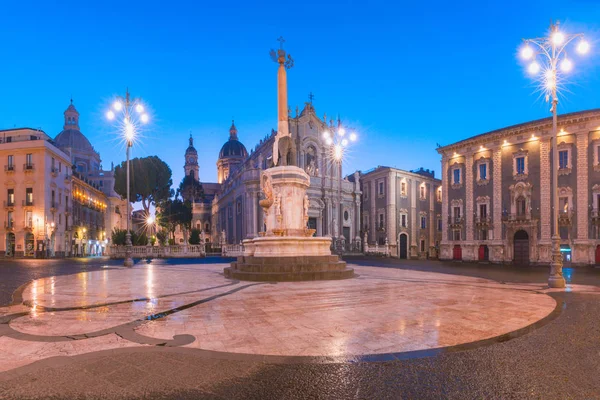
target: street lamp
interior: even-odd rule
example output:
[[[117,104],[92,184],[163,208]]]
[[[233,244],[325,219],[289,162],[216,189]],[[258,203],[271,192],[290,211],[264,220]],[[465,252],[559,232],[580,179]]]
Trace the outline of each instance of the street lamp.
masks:
[[[124,266],[129,267],[133,267],[132,252],[132,247],[130,227],[130,170],[129,166],[130,150],[136,137],[139,133],[139,129],[142,124],[146,124],[149,120],[149,117],[145,110],[144,106],[139,98],[132,99],[127,88],[125,97],[118,96],[114,102],[111,109],[106,113],[107,119],[117,121],[126,144],[126,181],[127,189],[126,210],[127,214],[126,235],[126,250]]]
[[[568,34],[561,31],[558,23],[550,25],[550,34],[546,37],[524,40],[524,44],[520,51],[521,58],[529,62],[527,70],[530,74],[538,77],[539,89],[545,96],[546,101],[552,104],[550,109],[553,118],[551,142],[553,163],[552,168],[552,219],[553,223],[552,240],[552,256],[551,269],[548,283],[551,288],[562,288],[566,286],[562,271],[562,258],[560,250],[560,241],[558,221],[558,167],[559,169],[557,142],[557,116],[558,92],[564,84],[563,76],[571,71],[573,67],[573,62],[567,55],[567,48],[578,40],[575,50],[582,55],[588,53],[590,46],[588,42],[584,39],[583,34]]]
[[[331,122],[329,129],[325,129],[322,134],[322,137],[327,147],[327,151],[326,155],[330,162],[335,163],[338,167],[339,176],[338,195],[338,205],[339,205],[337,226],[335,226],[336,230],[343,225],[342,197],[341,193],[342,183],[342,165],[343,161],[347,155],[348,147],[358,139],[356,132],[347,132],[339,120],[336,128]],[[336,241],[339,238],[335,237]]]

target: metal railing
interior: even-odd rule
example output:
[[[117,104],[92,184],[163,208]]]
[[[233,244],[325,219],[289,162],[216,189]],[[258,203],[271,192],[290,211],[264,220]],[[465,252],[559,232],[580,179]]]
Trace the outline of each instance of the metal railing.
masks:
[[[30,171],[34,170],[35,165],[33,164],[35,163],[26,163],[24,164],[23,165],[23,170],[26,171]]]
[[[14,172],[14,169],[15,171],[14,165],[5,165],[4,168],[5,172]]]
[[[34,204],[34,203],[33,199],[29,201],[25,200],[22,200],[22,206],[33,206]]]
[[[13,207],[15,206],[15,202],[13,201],[6,201],[5,199],[4,203],[4,207]]]
[[[10,219],[12,220],[5,221],[4,224],[5,229],[14,229],[14,220]]]

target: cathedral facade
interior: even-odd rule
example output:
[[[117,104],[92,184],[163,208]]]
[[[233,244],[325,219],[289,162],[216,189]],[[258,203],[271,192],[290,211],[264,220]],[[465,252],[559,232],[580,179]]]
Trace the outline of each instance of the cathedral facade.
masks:
[[[264,228],[264,214],[258,203],[263,197],[260,187],[260,173],[272,164],[275,130],[263,139],[249,152],[239,139],[236,126],[232,123],[229,133],[229,138],[220,151],[217,163],[217,183],[202,183],[203,193],[202,199],[194,199],[192,227],[202,230],[211,242],[220,244],[224,243],[233,244],[239,243],[244,239],[256,237]],[[361,197],[359,177],[344,178],[340,166],[329,159],[330,151],[322,136],[324,131],[330,129],[325,119],[318,118],[311,103],[307,103],[302,111],[289,119],[289,129],[295,142],[296,151],[294,164],[306,171],[310,175],[308,222],[308,227],[316,230],[316,236],[330,236],[351,243],[360,238],[360,223]],[[197,166],[197,153],[190,138],[190,145],[186,151],[186,159],[184,169],[187,175],[194,174],[196,180],[200,181]]]

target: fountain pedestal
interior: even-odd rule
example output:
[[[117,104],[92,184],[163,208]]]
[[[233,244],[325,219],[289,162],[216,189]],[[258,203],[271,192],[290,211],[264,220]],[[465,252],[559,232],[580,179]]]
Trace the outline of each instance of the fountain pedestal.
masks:
[[[302,169],[294,166],[280,166],[264,170],[261,174],[261,185],[266,198],[259,202],[265,214],[266,231],[256,238],[244,240],[244,254],[224,270],[225,276],[234,279],[254,281],[293,281],[343,279],[354,277],[354,270],[347,267],[345,262],[340,260],[338,256],[330,254],[331,237],[313,237],[315,231],[307,228],[308,214],[308,199],[306,191],[310,184],[310,178]]]

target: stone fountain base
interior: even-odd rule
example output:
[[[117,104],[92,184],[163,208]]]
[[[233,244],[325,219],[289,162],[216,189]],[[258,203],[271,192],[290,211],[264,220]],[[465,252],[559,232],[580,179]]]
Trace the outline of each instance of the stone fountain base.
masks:
[[[266,197],[259,202],[265,213],[266,231],[261,233],[260,237],[244,240],[244,254],[223,271],[227,278],[252,281],[299,281],[344,279],[354,277],[354,270],[347,267],[345,262],[340,260],[338,256],[330,254],[331,238],[325,237],[312,237],[315,231],[305,227],[308,220],[308,197],[306,191],[310,184],[310,177],[301,169],[294,166],[280,166],[267,169],[261,173],[261,185]]]
[[[224,269],[224,273],[227,278],[250,281],[305,281],[345,279],[354,277],[354,269],[346,267],[346,261],[341,261],[337,255],[331,255],[330,249],[331,239],[320,237],[295,237],[291,236],[281,237],[262,237],[244,241],[244,256],[238,257],[236,262],[231,262],[231,266]]]

